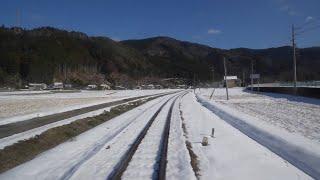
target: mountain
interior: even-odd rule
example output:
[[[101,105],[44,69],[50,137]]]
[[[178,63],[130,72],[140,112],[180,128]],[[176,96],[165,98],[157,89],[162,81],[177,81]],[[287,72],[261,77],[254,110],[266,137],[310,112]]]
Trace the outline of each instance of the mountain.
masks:
[[[206,80],[210,79],[210,72],[215,61],[219,61],[219,58],[223,56],[223,51],[219,49],[212,48],[208,46],[183,41],[179,41],[175,39],[167,37],[156,37],[140,40],[132,40],[122,41],[121,43],[135,49],[143,54],[149,61],[151,63],[156,67],[154,73],[159,76],[172,77],[181,77],[191,79],[195,76],[201,80]]]
[[[227,66],[229,75],[236,75],[242,79],[248,79],[250,72],[251,62],[253,62],[255,71],[261,74],[262,82],[287,81],[292,80],[292,52],[290,47],[283,47],[257,50],[241,48],[226,50],[189,42],[181,41],[168,37],[157,37],[138,40],[114,41],[106,37],[90,37],[81,32],[67,31],[49,27],[44,27],[28,30],[17,28],[0,27],[0,86],[21,86],[29,82],[40,82],[51,83],[55,81],[61,81],[80,86],[94,83],[99,84],[107,81],[115,85],[132,86],[138,83],[158,82],[162,78],[182,78],[190,83],[195,80],[205,82],[213,79],[221,81],[223,74],[223,57],[228,57]],[[318,69],[320,62],[320,47],[298,49],[297,67],[299,80],[315,80],[320,78],[320,73]]]

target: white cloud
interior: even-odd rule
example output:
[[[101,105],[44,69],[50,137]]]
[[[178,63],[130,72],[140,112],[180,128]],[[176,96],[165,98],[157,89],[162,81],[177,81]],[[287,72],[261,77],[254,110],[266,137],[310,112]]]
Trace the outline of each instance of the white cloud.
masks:
[[[305,21],[308,22],[314,19],[312,16],[307,16],[309,17],[306,17]]]
[[[212,28],[210,29],[209,29],[207,33],[210,34],[219,34],[223,31],[216,29]]]

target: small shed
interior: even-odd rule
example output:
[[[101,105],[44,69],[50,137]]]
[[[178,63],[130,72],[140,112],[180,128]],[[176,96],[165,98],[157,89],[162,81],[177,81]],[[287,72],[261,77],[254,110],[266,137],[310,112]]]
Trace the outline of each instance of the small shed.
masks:
[[[115,86],[115,89],[118,90],[125,90],[126,88],[122,86]]]
[[[88,90],[92,90],[97,89],[97,85],[93,84],[89,84],[91,85],[87,85],[86,89]]]
[[[53,89],[63,89],[64,88],[64,84],[61,82],[54,82],[53,85]]]
[[[155,86],[153,84],[149,84],[148,86],[147,84],[147,89],[155,89]]]
[[[109,85],[105,84],[100,84],[100,88],[103,90],[110,90],[111,88]]]
[[[159,85],[155,85],[155,88],[158,89],[163,89],[163,86]]]
[[[225,80],[226,81],[227,79],[228,87],[232,88],[230,87],[236,87],[241,85],[241,80],[237,78],[239,77],[236,76],[225,76],[223,81],[224,87],[226,84]]]
[[[47,85],[44,83],[29,83],[28,86],[29,90],[42,90],[47,88]]]

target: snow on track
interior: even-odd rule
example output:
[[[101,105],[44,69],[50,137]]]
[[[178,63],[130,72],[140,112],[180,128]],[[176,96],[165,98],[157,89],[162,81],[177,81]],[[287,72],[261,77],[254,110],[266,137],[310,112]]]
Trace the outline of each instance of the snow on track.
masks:
[[[108,174],[112,171],[122,154],[124,154],[143,126],[147,123],[148,117],[151,117],[161,104],[167,99],[174,95],[168,95],[151,101],[106,122],[88,131],[83,133],[72,140],[62,144],[41,154],[34,159],[12,169],[0,175],[0,179],[58,179],[62,178],[69,179],[105,179]]]
[[[139,90],[97,91],[85,91],[70,93],[56,93],[42,94],[37,92],[33,95],[25,95],[25,92],[5,92],[0,92],[0,125],[21,121],[27,120],[32,118],[45,116],[49,115],[82,108],[95,105],[118,100],[135,97],[147,95],[151,95],[159,93],[172,92],[177,90],[170,89],[164,89],[162,90]],[[28,92],[32,94],[32,91]],[[19,95],[15,94],[19,93]]]
[[[146,135],[142,141],[139,145],[128,166],[122,176],[122,179],[155,179],[159,178],[155,172],[159,171],[160,160],[161,152],[161,145],[163,142],[162,136],[167,120],[168,113],[172,103],[174,103],[174,99],[171,99],[163,108],[155,119],[153,123],[149,129]]]
[[[166,174],[166,178],[169,179],[191,180],[196,179],[190,163],[191,160],[188,151],[186,147],[186,139],[183,134],[182,125],[182,120],[180,115],[180,111],[179,107],[182,97],[179,97],[178,101],[174,104],[172,115],[170,133],[169,138],[168,149]]]
[[[201,179],[267,179],[288,179],[292,180],[297,179],[313,179],[306,174],[261,145],[230,125],[197,102],[197,100],[193,94],[190,93],[182,99],[182,106],[183,116],[185,120],[187,129],[189,133],[188,137],[194,151],[197,155],[200,161],[200,169]],[[211,128],[215,128],[215,138],[209,138],[209,146],[202,146],[200,142],[204,136],[209,136],[211,132]]]
[[[21,140],[23,140],[28,139],[40,134],[49,129],[67,124],[68,124],[74,121],[85,118],[90,117],[96,116],[103,113],[103,112],[108,111],[113,107],[120,105],[119,103],[118,105],[116,105],[100,109],[86,113],[69,118],[65,119],[52,123],[36,128],[16,134],[3,138],[0,139],[0,149],[2,149],[7,146],[11,145]],[[136,101],[137,100],[132,100],[134,101],[130,101],[122,104],[126,104],[130,102]]]
[[[21,140],[27,139],[40,134],[45,131],[51,128],[64,125],[64,124],[68,124],[79,119],[95,116],[100,114],[104,112],[104,111],[108,111],[113,107],[118,105],[113,105],[108,107],[99,109],[75,116],[70,118],[62,119],[58,121],[54,122],[35,128],[6,137],[0,139],[0,149],[2,149],[7,146],[11,145]],[[127,101],[126,103],[136,101],[137,100]],[[157,95],[151,95],[147,97],[159,96]],[[146,99],[144,98],[139,98],[142,99]],[[124,104],[126,104],[125,103],[121,103]]]
[[[114,175],[114,171],[118,169],[119,165],[130,149],[135,142],[135,141],[149,122],[159,110],[168,100],[167,97],[165,100],[155,106],[151,109],[146,111],[146,113],[141,115],[136,121],[136,123],[134,123],[124,131],[116,137],[106,145],[107,151],[101,151],[94,156],[94,157],[89,160],[73,175],[71,179],[78,179],[84,177],[87,179],[94,177],[94,179],[106,178]],[[92,171],[93,168],[96,171]]]

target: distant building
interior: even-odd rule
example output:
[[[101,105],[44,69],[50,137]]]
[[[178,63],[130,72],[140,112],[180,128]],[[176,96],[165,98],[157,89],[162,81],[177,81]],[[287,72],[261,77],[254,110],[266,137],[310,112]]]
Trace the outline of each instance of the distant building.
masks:
[[[241,80],[236,77],[238,76],[226,76],[228,77],[224,77],[223,83],[225,87],[226,83],[225,81],[226,81],[227,78],[228,87],[231,87],[229,88],[234,87],[241,86]]]
[[[118,90],[125,90],[126,88],[122,86],[115,86],[115,89]]]
[[[61,82],[54,82],[53,85],[53,89],[63,89],[64,88],[64,84]]]
[[[189,87],[186,85],[177,85],[177,88],[182,89],[187,89]]]
[[[86,89],[88,90],[92,90],[97,89],[97,85],[93,84],[89,85],[87,85]]]
[[[28,86],[29,90],[43,90],[47,88],[47,85],[44,83],[29,83]]]
[[[64,84],[64,88],[67,89],[72,89],[72,84]]]
[[[159,85],[155,85],[155,87],[154,85],[155,89],[163,89],[163,86]]]
[[[145,87],[148,89],[155,89],[155,86],[152,84],[150,84]]]
[[[105,84],[100,84],[100,88],[103,90],[110,90],[111,88],[109,85]]]

